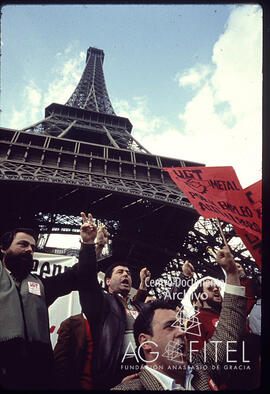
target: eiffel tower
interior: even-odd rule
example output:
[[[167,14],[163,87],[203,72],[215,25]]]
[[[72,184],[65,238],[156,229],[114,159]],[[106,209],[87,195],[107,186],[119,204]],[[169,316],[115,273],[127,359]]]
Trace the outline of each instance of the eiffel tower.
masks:
[[[123,260],[138,271],[146,265],[151,271],[153,278],[158,277],[170,260],[183,252],[183,240],[198,218],[197,213],[184,195],[172,181],[167,173],[162,171],[164,167],[199,166],[204,164],[150,154],[131,134],[132,125],[129,119],[116,115],[107,92],[103,70],[104,54],[103,50],[91,47],[87,51],[85,69],[75,90],[65,105],[54,103],[45,108],[45,117],[41,121],[20,130],[0,128],[0,171],[1,193],[1,233],[16,226],[37,228],[40,235],[39,251],[50,251],[41,235],[56,233],[77,234],[81,221],[79,215],[81,211],[90,212],[108,226],[112,238],[110,256],[101,263],[100,269],[104,270],[112,260]],[[60,244],[55,253],[65,253]]]

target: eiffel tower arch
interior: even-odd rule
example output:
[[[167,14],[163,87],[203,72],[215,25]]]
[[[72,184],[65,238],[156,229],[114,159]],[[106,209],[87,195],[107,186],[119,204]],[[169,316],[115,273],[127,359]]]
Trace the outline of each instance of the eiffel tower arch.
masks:
[[[109,257],[99,264],[103,271],[111,261],[119,259],[124,260],[137,271],[146,265],[152,272],[153,278],[158,277],[168,263],[183,252],[183,242],[187,234],[197,220],[198,215],[185,196],[171,180],[168,174],[163,171],[163,167],[200,166],[204,164],[189,161],[153,155],[132,136],[132,125],[129,119],[115,115],[106,87],[103,69],[104,51],[91,47],[87,51],[85,69],[75,90],[65,105],[53,103],[46,108],[44,119],[20,130],[0,128],[0,161],[1,203],[1,233],[16,226],[30,226],[38,229],[40,236],[53,233],[74,234],[78,233],[80,222],[80,211],[90,212],[106,224],[111,234],[111,240]],[[46,240],[39,244],[40,250],[46,251]]]

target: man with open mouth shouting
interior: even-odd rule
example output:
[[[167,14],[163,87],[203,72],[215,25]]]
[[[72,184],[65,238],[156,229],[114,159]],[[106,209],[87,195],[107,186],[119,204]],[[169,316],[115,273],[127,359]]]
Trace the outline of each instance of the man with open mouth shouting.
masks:
[[[224,366],[228,361],[228,352],[236,352],[237,344],[242,338],[245,328],[245,313],[246,307],[245,288],[241,287],[236,265],[228,248],[224,247],[217,253],[217,261],[227,274],[227,278],[224,297],[218,326],[213,336],[204,349],[199,352],[193,352],[187,339],[187,326],[180,317],[179,311],[175,310],[173,305],[163,300],[158,300],[145,305],[140,312],[134,324],[134,334],[138,350],[138,356],[144,365],[136,377],[129,378],[112,389],[115,390],[158,390],[219,390],[215,382],[216,382],[220,374],[224,374]]]
[[[209,340],[213,335],[215,331],[219,321],[222,304],[222,297],[220,292],[220,288],[214,279],[206,278],[200,282],[198,286],[194,292],[196,294],[197,304],[200,304],[199,309],[199,313],[196,315],[200,323],[200,335],[196,337],[196,341],[194,341],[194,335],[197,329],[196,327],[190,327],[190,322],[188,322],[189,330],[187,335],[189,340],[193,340],[193,349],[200,350],[203,348],[205,342]],[[193,299],[194,301],[194,294]]]
[[[106,292],[100,285],[97,278],[97,269],[94,240],[97,229],[91,214],[86,215],[82,211],[81,215],[83,220],[80,233],[82,242],[79,257],[79,271],[81,280],[79,293],[82,310],[89,324],[90,328],[93,346],[91,357],[91,369],[92,385],[93,389],[108,389],[121,382],[124,376],[128,375],[133,372],[135,367],[139,367],[137,360],[132,351],[126,354],[126,348],[135,349],[135,344],[133,333],[133,326],[138,313],[142,306],[147,294],[145,283],[146,279],[151,274],[145,269],[140,272],[141,283],[144,287],[141,297],[137,294],[136,302],[129,295],[132,284],[132,280],[129,268],[124,262],[118,262],[108,268],[105,274],[105,278]],[[126,360],[122,363],[123,358]]]

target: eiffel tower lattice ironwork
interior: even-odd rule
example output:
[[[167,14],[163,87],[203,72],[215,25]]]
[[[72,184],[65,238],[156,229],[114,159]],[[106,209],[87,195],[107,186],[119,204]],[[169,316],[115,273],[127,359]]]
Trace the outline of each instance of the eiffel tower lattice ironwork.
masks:
[[[86,62],[86,66],[81,78],[74,92],[67,102],[66,105],[67,105],[93,111],[116,115],[114,111],[107,92],[103,70],[104,53],[102,50],[90,47],[87,52]]]
[[[45,118],[40,121],[21,130],[0,128],[0,180],[2,188],[1,203],[1,232],[16,226],[27,226],[37,227],[40,234],[63,233],[77,233],[80,225],[79,211],[90,212],[104,222],[108,227],[111,234],[113,255],[109,258],[104,260],[101,269],[105,268],[111,259],[123,259],[137,270],[146,265],[152,272],[153,278],[158,276],[171,259],[183,253],[183,240],[198,218],[198,215],[185,196],[163,171],[163,167],[200,166],[204,164],[150,154],[131,134],[132,125],[128,119],[115,114],[107,92],[103,71],[104,51],[90,47],[87,52],[85,69],[75,90],[65,105],[54,103],[45,108]],[[41,245],[45,251],[46,239]]]
[[[104,53],[102,50],[90,47],[87,52],[86,61],[86,65],[81,78],[75,90],[65,105],[57,104],[52,104],[45,109],[45,119],[21,130],[24,131],[70,139],[78,141],[84,141],[100,145],[149,153],[131,134],[132,126],[129,119],[117,116],[114,111],[108,95],[103,72],[103,65]]]

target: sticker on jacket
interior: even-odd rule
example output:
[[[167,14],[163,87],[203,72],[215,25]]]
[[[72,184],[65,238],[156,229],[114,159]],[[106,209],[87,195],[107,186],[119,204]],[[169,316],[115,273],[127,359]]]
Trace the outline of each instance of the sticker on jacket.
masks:
[[[40,284],[35,282],[32,282],[28,281],[28,289],[29,293],[36,295],[41,296],[41,291]]]

